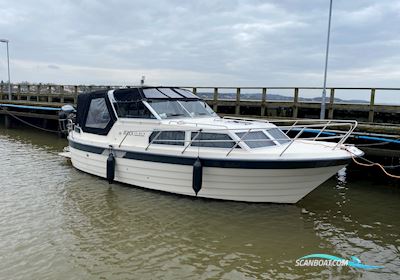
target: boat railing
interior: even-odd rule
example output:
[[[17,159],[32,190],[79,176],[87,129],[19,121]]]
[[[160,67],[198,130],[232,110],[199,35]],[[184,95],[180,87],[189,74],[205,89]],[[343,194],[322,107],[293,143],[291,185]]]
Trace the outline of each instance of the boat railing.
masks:
[[[307,120],[273,120],[270,122],[279,123],[293,123],[290,125],[277,125],[281,130],[286,132],[287,136],[291,131],[299,131],[286,148],[282,152],[280,155],[281,157],[287,149],[305,132],[309,132],[310,129],[319,131],[316,136],[312,138],[312,141],[318,141],[323,140],[321,136],[324,133],[333,133],[337,134],[339,139],[337,143],[333,148],[333,150],[341,146],[350,136],[354,131],[358,125],[357,121],[353,120]],[[335,129],[327,129],[329,128],[337,128]],[[346,128],[344,129],[337,129],[339,128]]]
[[[229,128],[225,126],[219,125],[209,128],[194,128],[184,129],[181,127],[175,127],[168,129],[138,130],[130,131],[132,133],[156,133],[145,148],[146,151],[154,144],[158,142],[169,143],[176,146],[176,143],[182,143],[182,149],[181,154],[184,154],[187,149],[192,146],[198,148],[202,147],[202,143],[230,143],[224,148],[229,149],[225,155],[228,156],[242,143],[269,141],[267,142],[278,142],[282,148],[280,155],[281,156],[297,141],[307,140],[307,143],[318,141],[333,141],[337,144],[331,148],[334,150],[340,147],[348,138],[357,126],[357,121],[333,120],[275,120],[268,123],[290,123],[287,125],[277,125],[285,133],[287,137],[280,139],[275,138],[261,139],[245,139],[250,132],[259,131],[267,131],[275,127],[264,126],[253,126],[250,128]],[[209,140],[201,139],[201,133],[230,133],[243,132],[242,136],[222,140],[214,139]],[[191,135],[190,139],[170,139],[160,138],[163,132],[172,132],[174,131],[187,132]],[[130,134],[126,134],[119,144],[120,148],[126,137]],[[305,133],[313,134],[310,136],[304,136]],[[254,120],[250,121],[255,124]],[[184,122],[185,126],[188,123]]]
[[[186,121],[178,120],[171,120],[170,119],[169,124],[175,124],[179,125],[183,124],[188,125],[193,125],[197,127],[200,125],[203,127],[207,126],[217,128],[229,129],[229,127],[227,125],[211,123],[204,124],[200,124],[195,122],[189,122],[185,120]]]
[[[265,119],[255,118],[240,117],[230,116],[224,116],[223,119],[236,120],[236,121],[249,122],[255,122],[270,123],[270,121]]]

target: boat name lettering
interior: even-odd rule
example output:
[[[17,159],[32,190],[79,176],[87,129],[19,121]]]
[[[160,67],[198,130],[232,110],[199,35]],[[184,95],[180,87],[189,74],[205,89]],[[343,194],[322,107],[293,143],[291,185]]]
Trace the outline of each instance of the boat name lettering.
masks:
[[[145,135],[145,133],[144,132],[132,131],[125,131],[124,130],[123,135],[135,136],[140,137],[144,137]]]

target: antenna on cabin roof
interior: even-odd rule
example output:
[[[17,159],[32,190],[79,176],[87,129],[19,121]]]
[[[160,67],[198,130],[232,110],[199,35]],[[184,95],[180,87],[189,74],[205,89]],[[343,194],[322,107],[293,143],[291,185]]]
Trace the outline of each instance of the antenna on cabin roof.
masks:
[[[145,77],[146,76],[142,76],[140,84],[141,84],[142,87],[144,85]]]

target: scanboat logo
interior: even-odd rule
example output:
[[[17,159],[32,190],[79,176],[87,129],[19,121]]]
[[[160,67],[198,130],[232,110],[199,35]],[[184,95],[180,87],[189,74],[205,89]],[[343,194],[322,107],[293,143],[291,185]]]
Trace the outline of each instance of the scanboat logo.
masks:
[[[356,257],[352,256],[350,261],[336,256],[325,254],[311,254],[302,257],[296,260],[296,266],[314,266],[312,267],[319,266],[348,266],[361,269],[368,269],[366,270],[384,268],[383,266],[378,266],[368,265],[361,263],[361,260]]]

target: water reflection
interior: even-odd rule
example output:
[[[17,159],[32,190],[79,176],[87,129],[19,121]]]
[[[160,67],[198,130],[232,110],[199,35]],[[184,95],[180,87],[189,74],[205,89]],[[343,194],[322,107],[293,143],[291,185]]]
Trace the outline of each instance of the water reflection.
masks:
[[[270,262],[286,260],[288,256],[295,257],[302,248],[315,246],[318,241],[312,230],[305,227],[299,207],[288,205],[275,205],[245,204],[229,202],[223,203],[208,200],[187,198],[116,185],[110,186],[101,179],[96,184],[86,185],[84,195],[80,186],[74,183],[68,186],[64,207],[65,216],[74,217],[63,226],[76,237],[77,243],[73,250],[90,252],[91,267],[96,267],[95,263],[109,266],[111,272],[114,265],[125,267],[132,273],[141,277],[163,277],[167,270],[171,277],[180,277],[184,275],[224,276],[235,275],[255,277],[269,271]],[[296,243],[297,239],[293,232],[302,235],[303,243]],[[76,223],[76,217],[84,222]]]
[[[384,265],[385,269],[368,272],[371,277],[387,277],[388,273],[396,274],[393,279],[399,276],[400,261],[399,256],[400,235],[399,234],[400,222],[397,218],[397,213],[400,213],[400,207],[399,203],[400,197],[397,189],[370,181],[361,181],[353,182],[350,178],[346,180],[346,173],[343,169],[337,177],[337,184],[325,184],[301,201],[298,205],[307,209],[307,220],[313,222],[316,233],[324,242],[324,248],[330,249],[343,256],[357,256],[366,263]]]

